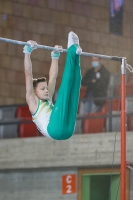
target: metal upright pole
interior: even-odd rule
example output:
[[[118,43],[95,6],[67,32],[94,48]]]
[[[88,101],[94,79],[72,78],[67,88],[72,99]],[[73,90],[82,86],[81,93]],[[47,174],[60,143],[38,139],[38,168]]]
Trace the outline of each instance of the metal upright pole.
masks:
[[[126,200],[126,104],[125,106],[126,102],[125,100],[126,98],[126,63],[127,65],[126,60],[126,58],[122,58],[121,71],[121,163],[120,178],[121,176],[120,181],[120,200]]]

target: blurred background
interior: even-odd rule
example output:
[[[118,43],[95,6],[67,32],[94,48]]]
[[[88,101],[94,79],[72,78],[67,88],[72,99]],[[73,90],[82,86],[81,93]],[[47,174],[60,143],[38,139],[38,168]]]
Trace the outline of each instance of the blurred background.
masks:
[[[38,200],[57,200],[106,200],[110,198],[109,200],[120,199],[119,189],[120,167],[120,111],[121,107],[120,96],[120,89],[121,63],[107,60],[100,60],[108,71],[110,76],[105,97],[98,96],[94,101],[104,98],[104,103],[98,112],[89,112],[85,114],[83,111],[84,103],[89,101],[86,98],[86,93],[88,86],[81,85],[78,113],[74,136],[67,141],[54,141],[44,137],[36,128],[32,122],[30,113],[26,104],[25,93],[25,82],[23,60],[24,58],[22,46],[0,42],[0,139],[0,200],[23,200],[27,199]],[[34,40],[39,44],[49,46],[62,45],[66,50],[68,33],[73,30],[79,37],[81,47],[84,52],[95,53],[112,56],[126,57],[129,64],[133,65],[133,0],[43,0],[0,0],[0,37],[23,41]],[[133,121],[133,75],[126,70],[126,100],[127,122],[127,157],[132,166],[133,160],[132,154],[133,150],[132,143]],[[48,80],[48,76],[51,60],[51,52],[46,50],[37,49],[32,54],[33,74],[34,78],[45,76]],[[66,55],[62,52],[59,61],[59,72],[53,102],[56,102],[59,87],[61,82]],[[127,200],[133,200],[133,194],[132,171],[127,170],[126,190]],[[92,68],[92,57],[81,57],[81,66],[82,76],[84,77],[87,71]],[[114,151],[114,142],[116,146],[115,155],[115,159],[113,163],[114,170],[112,176],[112,162]],[[116,141],[114,140],[116,132],[118,132]],[[101,86],[100,91],[104,89]]]

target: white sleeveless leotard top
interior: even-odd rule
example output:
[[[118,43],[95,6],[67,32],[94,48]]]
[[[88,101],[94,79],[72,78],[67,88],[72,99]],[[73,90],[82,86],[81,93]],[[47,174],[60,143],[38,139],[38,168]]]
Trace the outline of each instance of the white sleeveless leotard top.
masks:
[[[48,133],[47,128],[50,118],[51,113],[53,108],[53,105],[49,100],[43,101],[39,99],[38,100],[38,107],[35,113],[33,114],[32,115],[32,120],[35,124],[36,125],[38,130],[45,136],[51,138],[49,134]]]

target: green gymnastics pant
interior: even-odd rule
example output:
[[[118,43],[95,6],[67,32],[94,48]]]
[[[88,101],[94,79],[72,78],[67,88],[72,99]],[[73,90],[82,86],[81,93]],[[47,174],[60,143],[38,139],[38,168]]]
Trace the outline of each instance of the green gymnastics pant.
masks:
[[[64,71],[62,79],[61,86],[60,86],[56,102],[54,106],[51,114],[49,123],[47,129],[48,132],[51,137],[56,140],[65,140],[69,138],[73,135],[75,128],[76,118],[78,106],[81,80],[80,60],[80,56],[76,54],[76,49],[80,46],[76,45],[72,45],[68,50]]]

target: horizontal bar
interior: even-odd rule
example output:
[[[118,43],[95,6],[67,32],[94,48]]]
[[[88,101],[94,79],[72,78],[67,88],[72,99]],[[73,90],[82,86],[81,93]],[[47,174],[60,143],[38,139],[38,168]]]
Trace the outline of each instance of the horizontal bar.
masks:
[[[34,122],[31,120],[22,120],[20,119],[16,118],[12,120],[5,119],[7,120],[3,121],[5,120],[0,120],[0,125],[5,125],[20,124],[31,124]],[[80,114],[77,114],[77,119],[84,119],[82,120],[89,119],[93,119],[106,118],[110,116],[107,114],[95,116],[88,116]],[[111,114],[111,116],[115,116],[116,117],[120,116],[120,114]]]
[[[113,61],[118,61],[122,62],[122,57],[112,56],[110,56],[98,54],[83,52],[80,54],[83,56],[96,57],[104,59],[115,60]],[[0,41],[3,42],[4,42],[20,45],[24,45],[22,46],[26,45],[30,46],[31,45],[26,42],[14,40],[0,37]],[[55,48],[53,47],[43,45],[39,45],[39,43],[37,47],[41,49],[51,50],[55,50]],[[58,49],[61,50],[63,52],[67,52],[67,49]]]
[[[31,120],[23,120],[16,118],[12,120],[10,120],[6,119],[6,121],[2,120],[0,120],[0,127],[1,125],[5,125],[20,124],[31,124],[34,122]],[[86,116],[88,115],[77,114],[77,119],[76,117],[77,121],[79,119],[85,120],[86,119],[94,119],[105,118],[109,118],[109,114],[102,114],[104,115],[100,114],[102,115],[92,116],[88,116],[90,115]],[[112,111],[111,113],[111,117],[120,117],[120,114],[112,114]],[[127,113],[127,117],[133,116],[133,113]]]
[[[17,119],[9,120],[5,120],[7,121],[1,120],[0,121],[0,125],[8,125],[19,124],[17,125],[22,124],[33,124],[33,121],[31,120],[23,120],[16,118]]]

